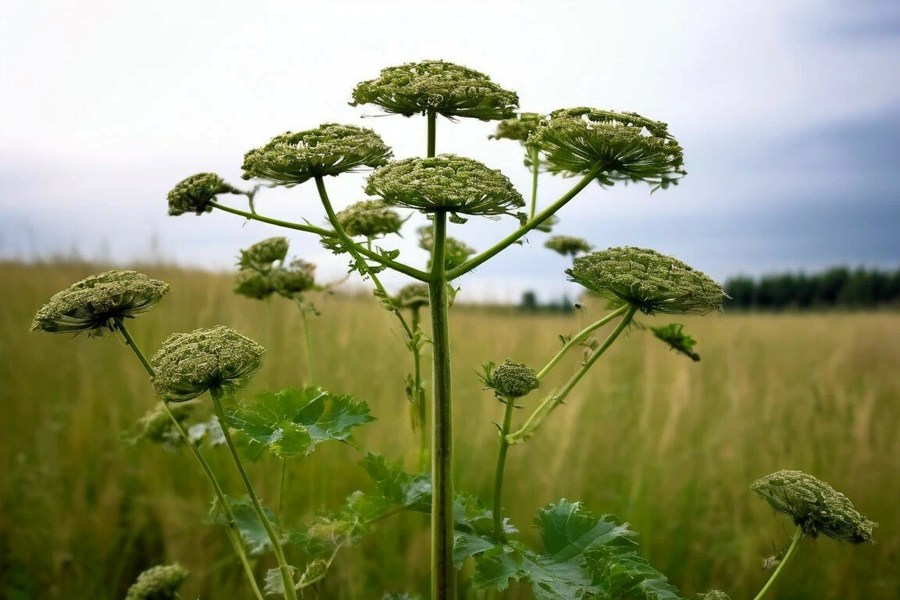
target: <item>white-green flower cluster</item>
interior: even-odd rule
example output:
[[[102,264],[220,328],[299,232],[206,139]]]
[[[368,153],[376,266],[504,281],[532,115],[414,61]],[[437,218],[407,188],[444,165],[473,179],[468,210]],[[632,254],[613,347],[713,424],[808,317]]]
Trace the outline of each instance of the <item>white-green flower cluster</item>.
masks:
[[[198,216],[213,209],[210,203],[219,194],[227,193],[234,194],[242,194],[245,193],[227,183],[219,176],[213,173],[201,173],[190,176],[178,183],[168,194],[168,215],[177,216],[187,213],[194,213]]]
[[[583,175],[594,171],[600,184],[611,185],[618,181],[644,181],[654,186],[665,188],[685,175],[683,149],[669,133],[666,124],[648,119],[635,113],[625,113],[589,108],[575,108],[555,111],[528,139],[528,144],[539,149],[549,170],[568,175]]]
[[[207,391],[231,391],[243,386],[247,378],[260,368],[264,348],[252,340],[225,326],[218,326],[208,329],[198,329],[189,333],[176,333],[167,338],[151,361],[155,374],[153,381],[154,387],[163,399],[177,402],[190,400]]]
[[[387,204],[409,208],[431,213],[440,211],[472,215],[492,215],[513,214],[514,210],[524,206],[524,200],[509,180],[498,170],[490,169],[478,161],[463,157],[445,154],[430,158],[413,158],[396,161],[378,169],[369,177],[365,190],[367,194],[383,198]]]
[[[574,256],[577,254],[590,252],[593,248],[586,240],[577,237],[561,235],[555,235],[547,239],[544,245],[545,247],[558,253],[564,256]]]
[[[148,277],[140,272],[126,270],[111,270],[85,279],[54,295],[36,314],[30,330],[54,333],[81,333],[100,334],[115,327],[115,321],[134,317],[148,310],[160,300],[169,290],[168,284]]]
[[[379,200],[364,200],[351,205],[336,214],[338,222],[349,237],[362,236],[369,238],[390,234],[398,233],[405,220],[394,210],[384,202]]]
[[[189,571],[178,563],[170,565],[162,565],[153,567],[140,574],[134,584],[129,588],[125,600],[175,600],[179,597],[177,591],[189,575]]]
[[[289,247],[289,241],[283,237],[272,237],[257,243],[242,251],[239,260],[240,270],[234,285],[234,292],[253,299],[264,299],[275,293],[289,299],[298,299],[303,293],[315,288],[315,265],[306,261],[295,259],[288,264],[284,263]]]
[[[468,117],[484,120],[506,119],[513,117],[518,106],[518,97],[516,93],[502,88],[490,80],[487,75],[468,68],[444,61],[427,60],[382,69],[378,78],[359,83],[353,91],[351,105],[376,104],[388,112],[410,116],[432,110],[449,118]]]
[[[617,304],[630,304],[646,314],[663,313],[676,314],[697,313],[701,314],[720,309],[726,296],[722,288],[712,279],[679,260],[649,249],[630,247],[617,247],[575,258],[571,269],[566,271],[571,280],[609,299]]]
[[[489,139],[506,139],[518,141],[524,144],[541,123],[543,116],[537,113],[526,112],[520,114],[513,118],[503,120],[498,123],[497,128],[494,134],[489,136]]]
[[[239,266],[244,269],[266,270],[271,268],[273,263],[285,260],[289,247],[289,241],[284,237],[279,236],[265,239],[247,248],[240,251]]]
[[[387,164],[392,155],[391,150],[373,130],[349,125],[326,123],[314,129],[297,132],[287,132],[273,138],[268,144],[245,153],[243,167],[243,179],[258,178],[270,181],[277,185],[290,186],[300,184],[314,177],[333,176],[363,168],[373,168]]]
[[[870,542],[876,524],[861,515],[846,496],[835,490],[828,484],[799,470],[782,470],[759,479],[751,485],[751,489],[761,497],[774,509],[791,517],[794,522],[806,534],[815,537],[819,534],[823,534],[833,539],[858,544]]]

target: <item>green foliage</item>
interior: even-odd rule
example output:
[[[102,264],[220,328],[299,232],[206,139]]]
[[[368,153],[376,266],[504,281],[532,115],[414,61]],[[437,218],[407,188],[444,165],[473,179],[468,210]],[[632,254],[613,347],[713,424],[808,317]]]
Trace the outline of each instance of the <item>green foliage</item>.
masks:
[[[225,499],[234,517],[234,524],[238,529],[242,539],[251,555],[259,556],[272,551],[272,542],[251,501],[248,497],[237,499],[226,496]],[[212,523],[229,527],[229,520],[226,512],[218,500],[214,498],[209,515]],[[274,527],[278,527],[278,520],[275,514],[269,509],[265,508],[265,514]]]
[[[312,453],[318,444],[331,440],[345,442],[350,441],[352,431],[357,427],[374,420],[366,403],[354,400],[353,396],[334,394],[317,387],[309,387],[302,389],[289,388],[276,393],[265,393],[257,395],[253,401],[242,401],[234,408],[227,411],[228,424],[235,432],[235,441],[247,457],[257,460],[266,453],[283,458],[306,456]]]
[[[692,349],[698,343],[689,335],[683,332],[683,324],[675,323],[671,323],[664,326],[656,327],[650,327],[655,337],[667,344],[671,349],[684,355],[696,362],[700,361],[700,355]]]

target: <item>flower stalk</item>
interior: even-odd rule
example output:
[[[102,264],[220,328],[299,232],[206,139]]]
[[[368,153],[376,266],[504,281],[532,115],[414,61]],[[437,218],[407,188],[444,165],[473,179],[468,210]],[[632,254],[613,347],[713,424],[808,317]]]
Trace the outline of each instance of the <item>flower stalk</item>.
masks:
[[[761,600],[772,586],[790,559],[795,553],[795,551],[804,536],[802,528],[797,527],[795,531],[790,545],[786,553],[764,586],[753,600]]]
[[[502,489],[506,459],[509,445],[507,438],[510,432],[513,413],[515,406],[515,399],[508,395],[504,395],[501,400],[505,403],[504,417],[499,436],[500,442],[498,457],[495,473],[493,502],[492,513],[495,538],[499,540],[504,538],[502,507]]]

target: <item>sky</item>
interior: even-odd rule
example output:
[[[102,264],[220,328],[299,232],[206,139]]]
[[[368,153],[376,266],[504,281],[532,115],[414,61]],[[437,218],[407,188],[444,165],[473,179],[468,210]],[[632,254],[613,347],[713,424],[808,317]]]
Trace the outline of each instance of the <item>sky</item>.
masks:
[[[483,71],[503,87],[519,92],[521,110],[539,113],[577,105],[631,111],[666,122],[685,150],[686,176],[679,186],[651,194],[647,185],[591,186],[562,210],[555,233],[583,236],[598,249],[623,245],[646,246],[677,257],[720,280],[735,275],[821,269],[836,265],[900,268],[900,9],[896,0],[694,1],[428,1],[230,2],[166,0],[140,2],[13,0],[0,24],[0,259],[36,259],[69,254],[126,265],[150,259],[215,270],[233,270],[238,250],[273,234],[291,238],[291,255],[316,262],[322,282],[343,278],[347,261],[322,249],[315,239],[220,213],[167,217],[165,196],[175,183],[192,173],[212,171],[239,185],[243,154],[281,132],[336,122],[372,127],[403,158],[425,153],[425,119],[383,115],[375,106],[349,107],[350,92],[359,81],[375,78],[382,67],[426,59],[443,59]],[[465,298],[515,302],[530,288],[546,299],[578,293],[563,275],[569,261],[542,248],[546,235],[536,233],[458,282]],[[437,151],[464,154],[503,171],[526,196],[531,180],[516,142],[487,140],[496,125],[466,118],[454,123],[441,119],[437,131]],[[256,201],[259,212],[278,218],[325,223],[313,185],[262,191]],[[514,221],[473,218],[465,226],[452,226],[451,235],[482,251],[514,229]],[[364,172],[327,180],[329,191],[339,208],[363,199]],[[405,238],[395,241],[403,260],[423,267],[426,254],[417,248],[414,230],[424,219],[414,214]],[[541,182],[540,203],[547,206],[575,182],[547,176]],[[406,282],[398,276],[387,280],[392,289]]]

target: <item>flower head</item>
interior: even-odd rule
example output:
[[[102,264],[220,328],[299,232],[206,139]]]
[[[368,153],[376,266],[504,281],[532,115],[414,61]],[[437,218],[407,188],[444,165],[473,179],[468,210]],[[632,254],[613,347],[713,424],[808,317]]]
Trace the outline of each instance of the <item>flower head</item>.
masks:
[[[430,300],[429,291],[427,284],[415,283],[402,287],[393,299],[394,304],[399,308],[403,308],[418,309],[422,307],[427,306]]]
[[[574,256],[577,254],[590,252],[593,248],[586,240],[576,237],[560,235],[555,235],[546,240],[544,246],[564,256]]]
[[[261,241],[252,245],[246,249],[240,251],[239,266],[244,269],[254,269],[262,271],[266,271],[272,268],[274,262],[284,260],[287,254],[289,247],[289,243],[287,239],[283,237],[273,237]]]
[[[189,571],[178,563],[170,565],[162,565],[153,567],[140,574],[134,584],[129,588],[125,600],[174,600],[178,598],[177,590],[189,576]]]
[[[280,267],[273,270],[270,274],[271,283],[275,291],[285,298],[295,299],[315,287],[314,273],[316,268],[314,264],[300,259],[295,259],[286,267]]]
[[[367,194],[382,197],[387,204],[431,212],[442,211],[473,215],[494,215],[511,214],[514,209],[523,207],[525,203],[508,178],[497,170],[493,170],[474,160],[454,155],[441,155],[431,158],[413,158],[396,161],[378,169],[369,177],[365,190]]]
[[[365,200],[356,203],[337,213],[337,220],[348,236],[363,236],[369,238],[377,236],[398,233],[404,221],[398,213],[381,200]]]
[[[703,313],[720,309],[726,295],[720,286],[707,276],[679,260],[648,249],[629,247],[618,247],[574,258],[573,267],[566,271],[571,280],[615,302],[633,305],[646,314],[663,313],[677,314],[692,313]]]
[[[261,300],[267,298],[276,291],[273,285],[271,272],[263,273],[257,270],[247,268],[239,271],[233,287],[233,291],[238,294],[252,299]]]
[[[164,282],[152,279],[136,271],[112,270],[85,279],[54,295],[36,314],[30,330],[54,333],[74,333],[87,332],[100,335],[104,329],[113,330],[117,320],[134,317],[148,310],[169,291],[169,286]]]
[[[519,363],[506,359],[504,363],[495,366],[490,364],[485,382],[500,395],[513,398],[523,397],[539,386],[539,382],[535,370],[528,367],[523,363]]]
[[[503,120],[499,122],[495,133],[489,136],[489,139],[507,139],[517,141],[524,143],[540,124],[542,120],[542,114],[526,112],[520,114],[513,118]]]
[[[528,139],[528,144],[541,150],[550,171],[571,175],[582,175],[594,171],[600,184],[611,185],[618,181],[644,181],[654,186],[664,188],[680,179],[685,173],[683,166],[683,149],[669,133],[666,124],[645,118],[635,113],[625,113],[589,108],[556,110]]]
[[[504,89],[492,82],[486,74],[448,62],[430,60],[382,69],[377,79],[359,83],[353,91],[351,105],[372,104],[380,106],[387,112],[410,116],[432,110],[446,117],[469,117],[484,120],[506,119],[514,116],[518,104],[517,93]]]
[[[268,144],[245,153],[243,167],[245,180],[256,177],[268,180],[278,185],[290,186],[303,183],[311,178],[329,175],[334,176],[364,167],[374,168],[386,164],[393,153],[373,130],[354,126],[329,123],[313,129],[297,132],[290,132],[274,137]]]
[[[226,182],[215,173],[201,173],[190,176],[178,183],[168,194],[168,215],[177,216],[187,213],[192,212],[199,216],[204,213],[212,210],[211,201],[215,199],[216,195],[225,193],[238,194],[244,193]]]
[[[870,542],[876,524],[867,519],[855,510],[850,500],[827,484],[806,473],[795,470],[782,470],[759,479],[751,485],[751,489],[761,497],[775,510],[790,516],[796,525],[802,529],[805,534],[815,537],[821,533],[833,539],[858,544]]]
[[[160,349],[152,359],[151,364],[156,373],[152,383],[161,397],[171,401],[185,401],[196,397],[208,390],[229,390],[242,387],[245,379],[259,369],[264,348],[248,338],[225,326],[218,326],[208,329],[199,329],[189,333],[176,333],[165,340]]]

